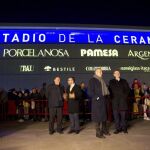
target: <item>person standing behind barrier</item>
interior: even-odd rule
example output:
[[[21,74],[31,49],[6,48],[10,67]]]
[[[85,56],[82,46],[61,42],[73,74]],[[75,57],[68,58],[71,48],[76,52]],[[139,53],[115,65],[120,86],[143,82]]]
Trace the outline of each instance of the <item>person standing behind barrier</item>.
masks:
[[[49,85],[47,88],[46,97],[47,95],[49,110],[49,134],[51,134],[51,135],[55,132],[54,127],[55,120],[57,117],[57,132],[61,134],[63,134],[62,125],[62,121],[63,113],[62,115],[63,103],[63,96],[65,89],[64,91],[64,86],[61,85],[61,80],[59,76],[56,76],[54,79],[54,83]]]
[[[18,122],[21,122],[19,123],[24,122],[24,112],[23,99],[23,95],[22,91],[18,91],[18,118],[19,118]]]
[[[32,88],[32,91],[30,95],[31,103],[31,108],[32,120],[35,121],[39,120],[40,122],[40,113],[39,115],[40,111],[40,107],[39,103],[40,97],[39,93],[38,93],[36,88]]]
[[[104,134],[105,135],[110,135],[110,133],[108,131],[106,124],[107,119],[106,102],[105,96],[109,95],[109,91],[107,87],[105,82],[102,77],[102,72],[101,68],[97,68],[93,77],[89,80],[89,84],[88,88],[89,96],[91,97],[92,101],[92,121],[95,122],[96,132],[96,137],[101,138],[105,138]]]
[[[80,130],[79,119],[79,102],[82,96],[81,89],[75,82],[75,78],[73,77],[69,77],[68,80],[68,86],[66,91],[67,95],[68,103],[68,108],[70,123],[71,123],[70,125],[70,129],[68,133],[69,134],[76,132],[74,133],[79,134]]]
[[[24,112],[24,116],[25,120],[28,120],[29,118],[29,113],[30,105],[29,100],[30,102],[30,98],[29,94],[30,96],[30,92],[27,88],[24,92],[23,99]]]
[[[46,99],[47,101],[46,96],[46,92],[47,84],[45,82],[42,84],[42,88],[40,89],[40,93],[42,100],[41,106],[42,112],[42,121],[48,121],[48,116],[47,115],[48,111],[48,107],[47,103]]]
[[[18,115],[19,102],[18,99],[18,94],[15,88],[11,89],[8,91],[8,111],[7,109],[8,113],[7,111],[9,119],[16,119],[16,115]]]
[[[136,118],[141,116],[142,117],[143,110],[141,109],[143,109],[142,106],[143,101],[142,98],[143,94],[141,88],[142,87],[137,84],[134,84],[132,91],[133,99],[134,99],[133,108],[133,113],[135,118],[136,116]]]
[[[121,132],[122,130],[124,133],[128,133],[127,128],[126,116],[126,112],[128,109],[127,104],[127,100],[129,93],[130,89],[128,84],[126,80],[121,78],[120,76],[120,72],[117,70],[113,72],[114,79],[110,80],[109,85],[112,101],[113,112],[114,116],[116,131],[115,129],[114,134],[117,134]]]
[[[143,104],[142,102],[143,106],[143,116],[144,120],[149,120],[150,122],[150,119],[147,112],[150,105],[150,99],[148,91],[148,87],[145,82],[144,84],[143,82],[142,88],[142,92],[144,96],[142,100]]]
[[[89,104],[87,92],[87,87],[86,87],[84,82],[81,82],[80,85],[81,90],[82,94],[82,98],[81,98],[79,106],[80,106],[80,123],[81,121],[83,125],[86,121],[86,117],[87,119],[86,113],[87,113],[90,111],[86,109],[88,109],[88,104]]]

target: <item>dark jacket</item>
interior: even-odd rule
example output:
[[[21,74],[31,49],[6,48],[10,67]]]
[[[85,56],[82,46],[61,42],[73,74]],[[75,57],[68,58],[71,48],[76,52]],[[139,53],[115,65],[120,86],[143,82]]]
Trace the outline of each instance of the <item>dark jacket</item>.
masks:
[[[88,89],[89,96],[91,97],[92,103],[92,120],[95,122],[99,122],[106,121],[107,119],[106,105],[106,101],[104,96],[102,94],[102,88],[101,84],[98,79],[94,78],[91,78],[89,82]]]
[[[42,100],[46,100],[46,87],[44,87],[40,89],[40,93]]]
[[[69,96],[69,93],[75,93],[75,99],[68,99],[68,112],[71,113],[79,113],[79,101],[81,100],[82,96],[81,88],[77,85],[75,84],[71,91],[70,90],[70,86],[68,86],[66,91]]]
[[[46,96],[48,100],[49,108],[58,107],[63,107],[63,94],[65,90],[64,91],[64,86],[60,85],[60,86],[53,84],[52,84],[48,86],[46,92]]]
[[[130,97],[132,98],[130,98],[133,103],[136,102],[136,98],[135,94],[134,89],[131,89],[130,92]],[[144,95],[144,94],[140,88],[139,93],[140,98],[139,102],[140,104],[144,104],[144,100],[143,102],[142,98]]]
[[[31,99],[30,95],[25,96],[25,94],[22,99],[25,100],[30,100]]]
[[[4,103],[7,102],[8,98],[7,93],[4,89],[0,89],[0,103]]]
[[[127,104],[127,100],[130,90],[129,86],[126,80],[124,79],[120,79],[120,81],[115,80],[117,79],[114,79],[110,80],[109,84],[110,94],[111,92],[111,97],[112,101],[113,109],[126,110],[128,109]]]
[[[40,100],[41,98],[40,94],[38,93],[31,93],[29,97],[30,97],[31,100]]]

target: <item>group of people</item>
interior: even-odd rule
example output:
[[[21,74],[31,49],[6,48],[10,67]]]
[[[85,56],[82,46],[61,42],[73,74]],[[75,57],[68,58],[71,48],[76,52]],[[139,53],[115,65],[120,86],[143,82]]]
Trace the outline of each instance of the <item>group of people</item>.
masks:
[[[127,126],[127,114],[132,118],[142,117],[146,120],[150,120],[147,111],[150,106],[150,88],[144,83],[143,85],[135,78],[132,85],[130,89],[128,82],[124,79],[122,79],[119,70],[115,70],[113,73],[113,79],[109,81],[109,83],[107,86],[103,78],[103,73],[101,68],[97,68],[88,83],[88,87],[86,89],[84,83],[77,85],[74,77],[70,77],[66,80],[68,85],[66,89],[62,84],[60,75],[53,78],[53,83],[49,84],[44,83],[41,89],[33,88],[31,91],[27,89],[23,91],[19,90],[11,89],[8,93],[0,89],[0,97],[1,101],[8,101],[5,99],[15,100],[17,108],[16,109],[19,118],[19,122],[23,122],[25,118],[26,120],[31,119],[35,121],[44,119],[45,121],[49,121],[49,134],[54,134],[55,132],[54,125],[57,121],[57,127],[56,131],[61,134],[63,134],[63,113],[64,103],[67,103],[70,123],[70,129],[68,134],[74,133],[79,134],[80,132],[80,125],[79,114],[83,111],[84,107],[82,102],[86,99],[91,102],[89,107],[92,121],[95,123],[96,137],[101,138],[105,138],[105,136],[110,135],[109,130],[107,127],[108,110],[107,106],[108,102],[108,98],[111,105],[112,111],[115,124],[115,129],[114,134],[117,134],[121,132],[128,133]],[[41,108],[44,114],[40,115],[36,115],[41,113]],[[45,101],[43,104],[43,99]],[[42,100],[42,103],[39,102]]]
[[[46,100],[46,83],[43,83],[43,84],[42,88],[38,89],[36,88],[32,88],[31,92],[29,89],[21,90],[17,90],[14,88],[11,89],[7,92],[3,90],[2,95],[5,95],[5,100],[4,99],[1,101],[5,102],[3,101],[7,102],[7,99],[9,102],[7,108],[8,116],[10,119],[18,119],[19,122],[24,122],[24,120],[30,120],[30,119],[34,121],[43,120],[48,120],[48,118],[47,116],[43,114],[44,115],[36,115],[41,113],[41,111],[42,107],[44,110],[42,111],[47,112],[48,112],[48,107],[46,103],[47,102],[45,102],[41,104],[40,100]],[[17,113],[15,114],[17,115],[13,117],[9,116],[9,112],[13,114]]]
[[[130,102],[132,103],[130,108],[131,108],[131,112],[133,112],[133,116],[132,117],[134,118],[143,117],[145,121],[146,120],[150,120],[149,116],[150,114],[150,110],[149,112],[150,106],[150,87],[145,83],[141,84],[139,80],[138,79],[134,79],[134,81],[133,81],[130,93]]]
[[[106,122],[107,120],[106,99],[107,96],[111,96],[112,101],[112,105],[115,123],[116,131],[115,129],[114,134],[117,134],[123,131],[124,133],[128,133],[127,129],[126,114],[127,109],[128,111],[127,104],[127,100],[130,90],[129,86],[126,80],[121,78],[120,76],[120,72],[118,70],[114,71],[114,79],[110,80],[109,84],[109,88],[103,79],[102,75],[102,71],[100,67],[95,70],[94,76],[89,80],[88,89],[88,93],[91,99],[92,115],[92,121],[95,122],[96,132],[96,137],[101,138],[105,138],[105,135],[110,135]],[[70,134],[75,132],[77,135],[80,131],[79,120],[79,101],[81,97],[81,90],[77,84],[75,82],[75,78],[73,77],[69,77],[68,80],[68,86],[66,90],[64,88],[61,84],[61,80],[58,76],[54,78],[54,83],[50,85],[49,86],[47,92],[47,97],[48,97],[50,117],[49,124],[49,133],[52,134],[55,132],[54,127],[54,123],[56,115],[57,117],[57,131],[62,134],[63,133],[62,128],[62,112],[63,100],[67,100],[68,102],[68,106],[70,122],[70,129],[68,133]]]

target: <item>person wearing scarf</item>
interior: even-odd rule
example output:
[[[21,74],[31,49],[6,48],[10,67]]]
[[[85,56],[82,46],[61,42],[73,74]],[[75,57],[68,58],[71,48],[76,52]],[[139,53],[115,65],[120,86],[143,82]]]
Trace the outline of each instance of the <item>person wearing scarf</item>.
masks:
[[[96,126],[96,137],[101,138],[105,138],[104,134],[105,135],[110,135],[106,126],[107,116],[106,104],[106,100],[105,97],[109,95],[109,91],[103,78],[102,77],[102,72],[101,68],[97,68],[93,77],[89,80],[88,91],[89,94],[92,100],[92,121],[95,122]]]

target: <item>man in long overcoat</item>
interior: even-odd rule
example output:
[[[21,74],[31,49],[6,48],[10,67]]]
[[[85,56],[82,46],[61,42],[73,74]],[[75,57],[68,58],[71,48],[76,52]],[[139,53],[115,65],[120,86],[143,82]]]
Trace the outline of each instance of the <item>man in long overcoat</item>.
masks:
[[[105,96],[109,95],[109,92],[105,82],[102,77],[102,72],[101,68],[97,68],[95,71],[95,72],[94,76],[90,79],[88,89],[89,94],[92,100],[92,121],[95,122],[96,126],[96,137],[101,138],[105,138],[104,134],[106,135],[110,135],[106,127],[107,114],[106,107],[106,101]]]

